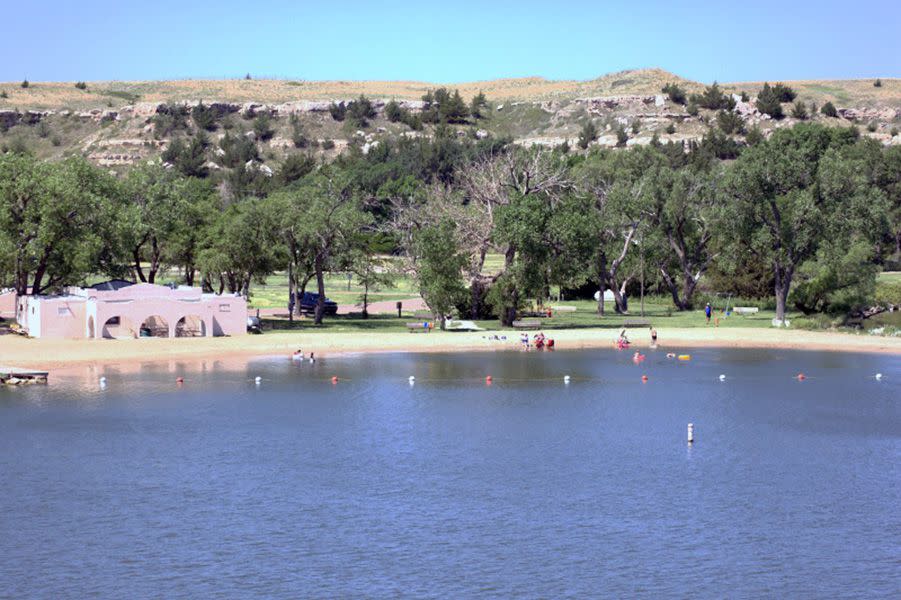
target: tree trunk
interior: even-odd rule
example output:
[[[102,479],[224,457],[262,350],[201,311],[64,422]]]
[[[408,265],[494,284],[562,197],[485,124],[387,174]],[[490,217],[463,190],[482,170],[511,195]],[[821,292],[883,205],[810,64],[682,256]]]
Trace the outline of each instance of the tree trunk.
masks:
[[[507,299],[506,306],[503,308],[501,317],[503,326],[511,326],[516,319],[518,302],[518,292],[515,282],[511,279],[509,282],[509,296]],[[510,272],[516,253],[515,247],[510,245],[505,253],[505,266],[504,273]]]
[[[289,307],[289,322],[293,322],[294,318],[294,309],[297,301],[296,288],[296,280],[294,272],[294,265],[293,260],[289,262],[288,276],[289,290],[288,309]]]
[[[140,245],[132,250],[134,266],[135,273],[140,282],[147,282],[145,275],[141,266],[140,255]]]
[[[188,264],[184,265],[185,275],[186,286],[194,287],[195,277],[195,269],[193,264]]]
[[[318,299],[315,311],[315,316],[314,323],[317,325],[321,325],[323,320],[325,301],[324,279],[323,268],[323,263],[321,256],[317,256],[315,262],[316,277],[318,293]]]
[[[160,252],[157,240],[154,236],[151,240],[151,262],[148,274],[148,283],[155,283],[155,278],[160,268]]]
[[[369,285],[368,287],[368,282],[364,282],[364,291],[362,297],[362,319],[368,319],[368,291]]]
[[[789,293],[793,273],[791,269],[784,267],[777,263],[774,268],[775,282],[776,310],[776,319],[784,322],[787,303],[787,297]]]

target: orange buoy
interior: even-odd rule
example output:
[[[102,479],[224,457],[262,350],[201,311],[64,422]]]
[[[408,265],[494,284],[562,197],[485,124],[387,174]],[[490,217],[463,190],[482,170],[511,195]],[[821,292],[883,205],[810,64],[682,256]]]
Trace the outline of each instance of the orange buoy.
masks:
[[[337,384],[338,382],[338,378],[337,376],[333,376],[331,379],[332,384]]]
[[[641,380],[646,383],[649,379],[647,375],[642,375]]]
[[[799,381],[803,381],[807,378],[806,377],[804,373],[799,373],[796,377]]]

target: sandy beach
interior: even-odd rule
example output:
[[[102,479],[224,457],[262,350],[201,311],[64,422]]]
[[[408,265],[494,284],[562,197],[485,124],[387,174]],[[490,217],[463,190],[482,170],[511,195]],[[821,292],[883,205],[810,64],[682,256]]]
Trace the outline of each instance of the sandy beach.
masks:
[[[273,333],[227,338],[104,340],[59,340],[31,339],[10,335],[0,337],[0,364],[20,367],[50,369],[79,365],[132,363],[200,359],[239,359],[243,357],[289,354],[301,347],[305,353],[312,351],[321,357],[364,352],[431,352],[519,350],[516,332],[476,332],[388,333],[360,332],[338,333],[304,332],[300,333]],[[752,348],[756,347],[879,353],[901,355],[901,339],[842,333],[768,329],[712,328],[658,328],[660,348],[676,351],[697,347]],[[612,347],[619,332],[609,329],[553,330],[552,335],[559,350]],[[647,347],[650,342],[645,331],[633,331],[631,337],[636,348]],[[504,340],[491,339],[496,333],[508,339]]]

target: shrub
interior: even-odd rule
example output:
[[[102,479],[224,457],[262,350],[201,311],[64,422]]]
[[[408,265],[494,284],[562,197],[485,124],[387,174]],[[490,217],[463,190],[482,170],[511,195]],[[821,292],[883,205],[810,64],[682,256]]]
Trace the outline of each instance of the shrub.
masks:
[[[682,105],[686,104],[687,97],[683,89],[675,83],[668,83],[660,90],[668,96],[671,102]]]
[[[784,115],[781,105],[780,94],[766,82],[758,95],[756,104],[757,108],[760,112],[768,115],[775,119],[782,119]]]
[[[720,110],[716,116],[717,124],[721,131],[726,134],[741,133],[744,131],[744,120],[736,113],[732,111]]]
[[[247,73],[244,79],[247,80],[251,80],[252,78],[250,73]]]
[[[818,108],[815,102],[811,100],[809,107],[809,114],[810,118],[814,118],[818,112]]]
[[[759,127],[755,125],[747,132],[746,137],[746,141],[749,146],[754,146],[764,141],[764,137],[762,132]]]
[[[564,139],[564,142],[558,146],[558,148],[562,154],[568,154],[570,150],[570,146],[568,142],[568,139]]]
[[[74,87],[80,90],[85,90],[87,89],[87,85],[84,81],[80,81],[75,83]]]
[[[289,155],[285,160],[277,174],[281,182],[286,185],[298,180],[312,172],[316,165],[315,160],[310,156],[298,153]]]
[[[216,118],[215,111],[211,108],[204,105],[202,101],[191,110],[192,117],[197,127],[206,131],[214,131],[216,128]]]
[[[30,84],[27,78],[23,80],[20,85],[23,88],[29,88],[30,86]]]
[[[336,104],[337,103],[332,102],[329,106],[329,111],[333,119],[333,120],[341,122],[345,119],[347,111],[345,103],[343,101]]]
[[[0,98],[4,99],[8,99],[9,96],[7,92],[5,90],[1,92],[0,93]]]
[[[616,134],[617,140],[616,147],[625,147],[629,138],[623,126],[619,125],[616,130]]]
[[[579,135],[577,144],[582,150],[587,149],[590,144],[598,138],[598,131],[593,122],[589,120],[583,127]]]
[[[689,102],[686,108],[687,113],[692,116],[697,116],[699,113],[698,105],[693,102]]]
[[[37,135],[41,138],[47,138],[51,133],[51,129],[49,125],[43,120],[42,120],[37,123],[36,129]]]
[[[330,150],[334,149],[335,145],[334,141],[330,139],[325,139],[321,144],[321,148],[324,150]]]
[[[480,90],[478,94],[472,98],[470,105],[470,112],[474,118],[479,119],[483,117],[481,110],[488,107],[488,103],[484,93]]]
[[[460,124],[465,123],[470,114],[469,108],[457,89],[452,93],[446,88],[441,87],[435,90],[429,90],[422,98],[425,104],[421,117],[424,122],[435,123],[453,123]]]
[[[750,99],[748,94],[746,91],[742,91],[741,94],[741,101],[744,102],[749,102]]]
[[[702,94],[696,94],[691,96],[691,101],[700,107],[712,110],[726,109],[730,110],[734,108],[735,102],[730,95],[723,93],[718,86],[716,81],[710,86],[708,86]]]
[[[882,87],[882,84],[881,79],[877,78],[873,83],[874,87],[878,87],[876,88]]]
[[[54,135],[51,139],[51,143],[54,147],[58,147],[62,144],[62,140],[61,139],[58,135]]]
[[[173,104],[167,104],[160,107],[157,113],[152,117],[151,122],[153,124],[155,136],[159,138],[166,137],[178,130],[187,128],[187,121],[188,111],[185,106]]]
[[[676,128],[674,123],[669,123],[666,128],[665,130],[667,134],[673,134],[676,132]]]
[[[808,116],[807,110],[804,104],[800,100],[795,102],[792,109],[791,116],[796,119],[803,120],[807,120]]]
[[[350,120],[352,126],[363,128],[368,127],[369,119],[376,117],[376,112],[370,100],[361,94],[358,99],[348,103],[346,107],[346,115]]]
[[[896,137],[899,133],[899,131],[897,127],[893,127],[890,132],[890,133],[892,137]]]
[[[292,134],[292,141],[296,149],[297,148],[306,148],[309,144],[309,139],[305,135],[301,126],[296,122],[293,127]]]
[[[875,291],[875,301],[877,305],[885,307],[892,306],[898,307],[901,306],[901,281],[881,281],[877,280]]]
[[[267,141],[273,137],[274,131],[271,125],[271,120],[270,115],[266,112],[261,112],[255,117],[253,125],[253,130],[259,140],[263,141]]]
[[[384,106],[384,113],[385,117],[388,121],[393,123],[402,121],[405,111],[396,101],[392,99]]]
[[[878,127],[877,123],[874,121],[870,121],[867,126],[867,130],[872,133],[876,131]]]
[[[227,132],[218,144],[223,153],[219,160],[222,165],[233,168],[244,164],[250,160],[255,160],[259,158],[258,150],[255,143],[246,137],[241,135],[235,136]]]
[[[796,94],[793,89],[781,83],[777,83],[772,88],[773,92],[779,100],[780,102],[785,103],[794,101],[796,97]]]
[[[838,116],[837,110],[833,104],[829,100],[821,107],[820,112],[825,116],[834,118]]]
[[[631,129],[633,134],[638,134],[640,130],[640,119],[636,119],[632,121],[631,125]]]

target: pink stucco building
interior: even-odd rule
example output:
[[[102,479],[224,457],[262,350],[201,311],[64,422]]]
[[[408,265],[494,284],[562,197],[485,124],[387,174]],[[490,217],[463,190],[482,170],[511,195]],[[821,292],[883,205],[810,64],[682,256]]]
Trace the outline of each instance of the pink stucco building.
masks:
[[[114,280],[87,288],[71,287],[66,289],[64,294],[56,296],[25,296],[18,298],[17,322],[34,338],[113,338],[229,336],[246,334],[246,301],[241,296],[204,294],[200,288],[182,286],[174,287]]]

